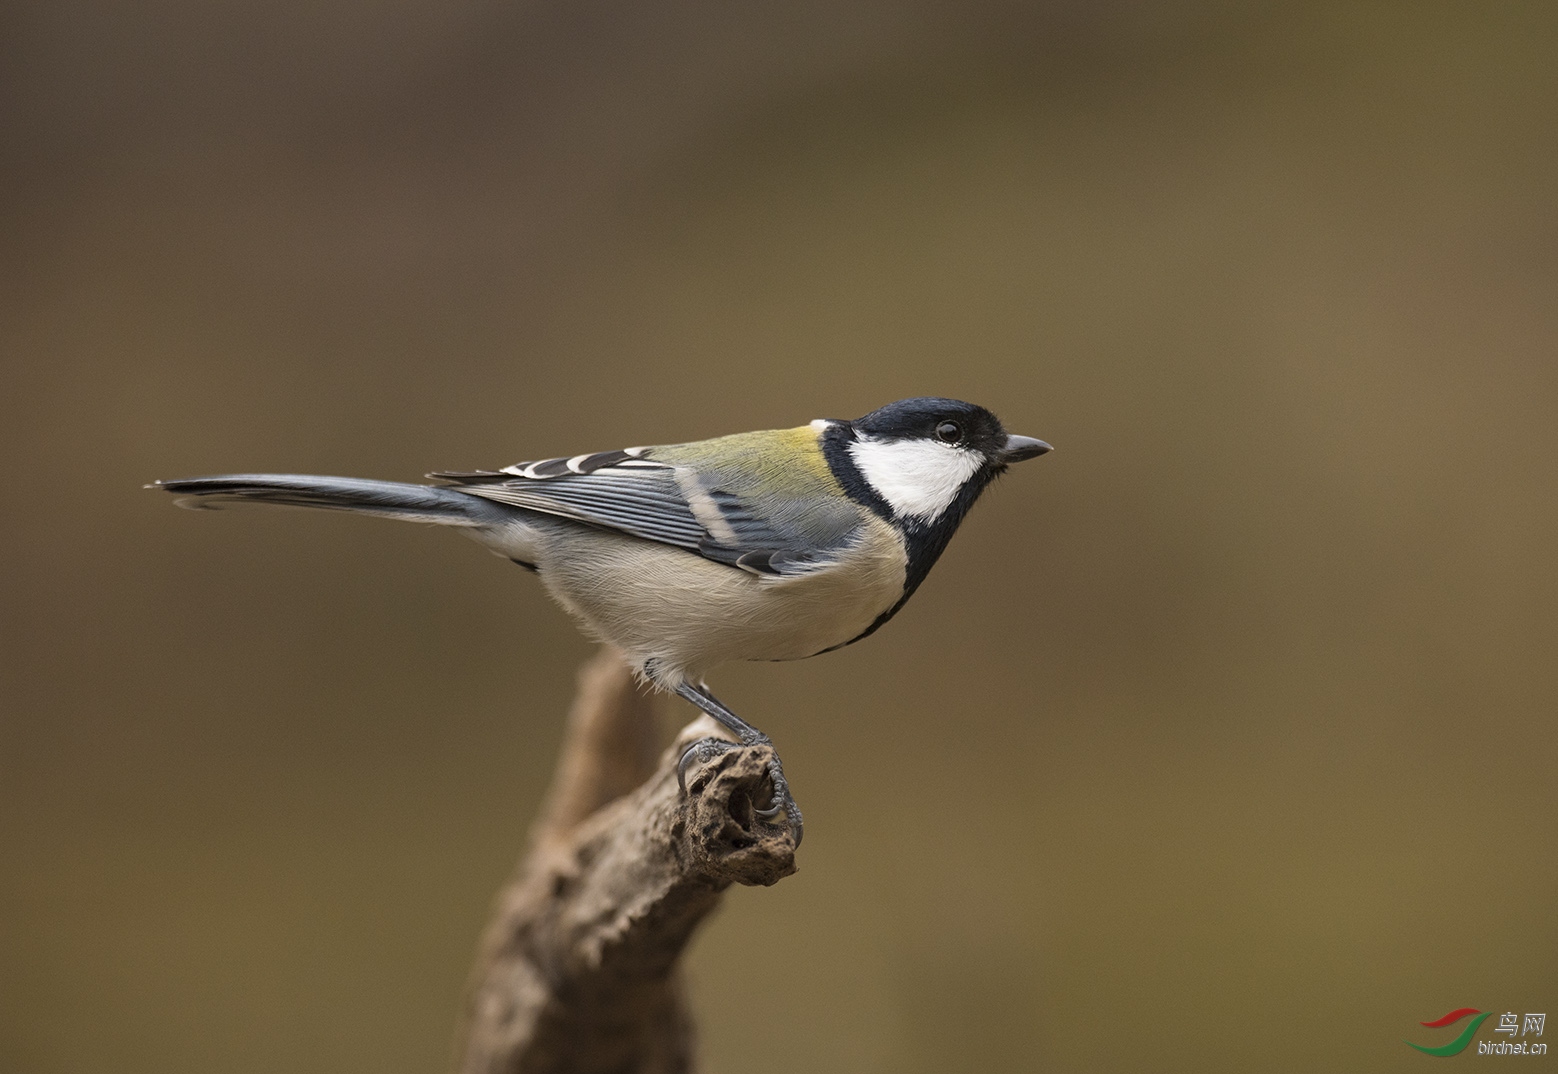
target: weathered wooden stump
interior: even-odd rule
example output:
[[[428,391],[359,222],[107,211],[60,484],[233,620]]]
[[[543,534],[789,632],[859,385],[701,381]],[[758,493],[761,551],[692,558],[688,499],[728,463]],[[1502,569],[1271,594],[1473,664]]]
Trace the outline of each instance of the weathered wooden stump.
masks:
[[[770,747],[736,748],[689,773],[688,794],[679,791],[675,767],[687,743],[724,732],[705,716],[684,727],[673,746],[656,756],[654,706],[612,650],[605,650],[584,668],[547,806],[515,875],[500,893],[478,955],[458,1047],[459,1074],[537,1074],[541,1072],[665,1074],[693,1069],[693,1034],[677,966],[687,941],[730,884],[770,885],[795,871],[795,842],[782,816],[769,823],[755,816],[754,803],[768,801]]]

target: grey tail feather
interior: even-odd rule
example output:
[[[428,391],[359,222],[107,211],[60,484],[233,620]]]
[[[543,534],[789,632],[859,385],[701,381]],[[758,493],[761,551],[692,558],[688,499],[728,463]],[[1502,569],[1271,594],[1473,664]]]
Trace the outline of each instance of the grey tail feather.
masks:
[[[475,497],[444,487],[329,476],[277,474],[237,474],[158,481],[145,487],[161,489],[180,496],[179,505],[194,508],[214,507],[226,502],[256,502],[287,506],[343,510],[385,516],[405,520],[452,525],[479,525],[491,519],[492,508]]]

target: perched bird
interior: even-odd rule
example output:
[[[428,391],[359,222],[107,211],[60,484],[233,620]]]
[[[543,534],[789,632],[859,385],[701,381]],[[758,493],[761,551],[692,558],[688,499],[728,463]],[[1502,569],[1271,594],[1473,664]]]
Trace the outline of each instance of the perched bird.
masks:
[[[548,592],[595,637],[621,649],[639,676],[686,699],[732,731],[744,746],[769,740],[710,694],[703,678],[712,668],[732,660],[793,660],[831,651],[870,635],[898,611],[922,582],[979,494],[1010,464],[1051,450],[1042,440],[1007,434],[993,413],[974,404],[942,398],[915,398],[892,403],[856,420],[818,420],[794,429],[743,433],[691,443],[633,448],[516,464],[494,471],[432,473],[443,484],[424,485],[313,475],[241,474],[159,481],[150,486],[179,495],[183,506],[202,507],[235,500],[342,510],[455,527],[495,552],[537,573]],[[803,822],[776,758],[770,771],[775,795],[763,818],[785,812],[798,845]],[[707,739],[687,749],[678,771],[684,780],[688,766],[732,747],[722,739]]]

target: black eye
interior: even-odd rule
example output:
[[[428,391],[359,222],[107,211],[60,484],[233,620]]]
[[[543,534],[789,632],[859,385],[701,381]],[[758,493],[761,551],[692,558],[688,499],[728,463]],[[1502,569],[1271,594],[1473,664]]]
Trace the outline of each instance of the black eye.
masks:
[[[958,423],[951,421],[942,421],[936,428],[936,435],[943,443],[956,443],[962,439],[963,431]]]

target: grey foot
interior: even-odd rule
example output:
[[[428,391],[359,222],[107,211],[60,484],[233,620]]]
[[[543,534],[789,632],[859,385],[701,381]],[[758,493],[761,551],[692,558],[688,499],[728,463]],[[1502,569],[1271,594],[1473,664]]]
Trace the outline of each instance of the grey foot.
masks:
[[[754,815],[769,821],[783,812],[793,833],[796,847],[800,846],[804,831],[803,816],[789,789],[777,753],[769,765],[769,775],[772,786],[769,805],[763,807],[754,802]],[[702,765],[731,750],[738,748],[738,744],[719,738],[710,737],[696,741],[689,745],[678,762],[677,773],[679,787],[683,794],[687,794],[687,772],[696,765]],[[739,744],[745,746],[762,744],[772,747],[769,739],[759,734],[752,741]]]
[[[702,765],[722,754],[736,748],[736,744],[720,738],[709,737],[692,742],[684,752],[678,762],[677,769],[678,786],[683,795],[687,795],[687,772],[695,765]]]

